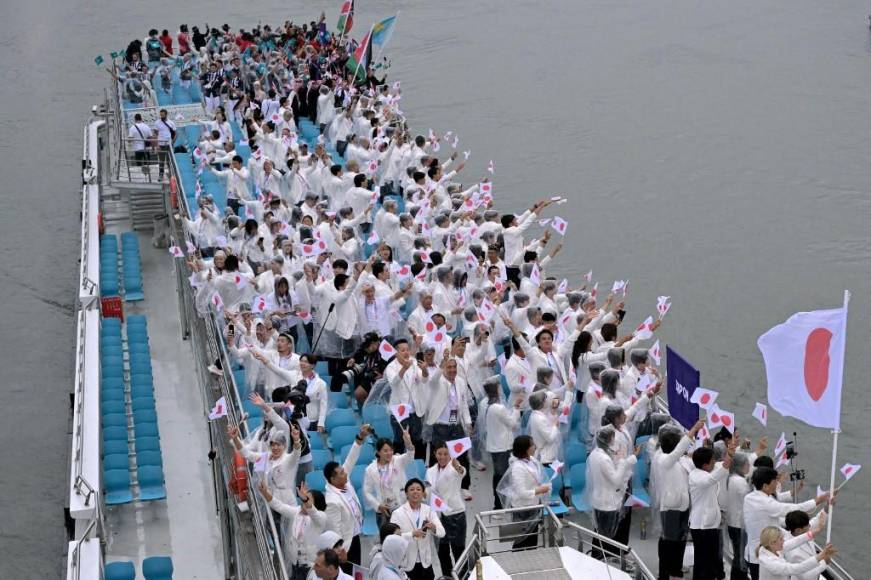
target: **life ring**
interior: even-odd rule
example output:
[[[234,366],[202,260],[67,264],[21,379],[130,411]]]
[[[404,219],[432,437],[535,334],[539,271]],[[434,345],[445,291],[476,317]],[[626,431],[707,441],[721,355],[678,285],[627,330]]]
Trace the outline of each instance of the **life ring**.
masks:
[[[229,487],[232,493],[236,496],[237,502],[243,502],[247,501],[248,489],[249,482],[247,465],[246,461],[238,450],[234,452],[233,464],[233,468],[230,474],[230,478]]]
[[[176,176],[171,176],[169,181],[170,197],[171,206],[174,210],[178,210],[178,198],[177,194],[178,190]]]

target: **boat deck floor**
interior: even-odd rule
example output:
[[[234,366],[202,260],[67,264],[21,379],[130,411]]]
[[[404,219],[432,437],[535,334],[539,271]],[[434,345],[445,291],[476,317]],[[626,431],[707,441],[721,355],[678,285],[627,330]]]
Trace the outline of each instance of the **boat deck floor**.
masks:
[[[139,242],[145,300],[124,303],[125,316],[132,314],[146,315],[153,370],[156,406],[167,492],[167,499],[114,506],[107,508],[107,561],[132,561],[139,571],[144,558],[158,555],[172,557],[176,578],[216,580],[224,577],[220,530],[216,512],[212,475],[207,453],[211,448],[203,400],[193,364],[193,354],[188,343],[182,340],[175,287],[172,259],[165,249],[157,249],[152,246],[150,233],[139,234]],[[130,222],[124,219],[112,220],[107,216],[107,234],[132,230]]]

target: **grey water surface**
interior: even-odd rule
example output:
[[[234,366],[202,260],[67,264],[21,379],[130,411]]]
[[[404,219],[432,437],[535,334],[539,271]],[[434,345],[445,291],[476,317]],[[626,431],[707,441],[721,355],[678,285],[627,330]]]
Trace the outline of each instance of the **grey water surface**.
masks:
[[[495,192],[499,208],[522,209],[538,197],[562,194],[572,201],[553,210],[570,223],[563,250],[549,273],[577,284],[589,268],[605,287],[615,279],[631,279],[627,323],[634,325],[655,312],[656,295],[672,295],[673,304],[659,335],[701,369],[704,386],[721,391],[720,405],[735,412],[741,429],[755,437],[763,432],[750,416],[755,401],[765,401],[764,371],[755,338],[796,311],[839,306],[844,288],[852,289],[840,461],[871,464],[864,429],[869,411],[871,293],[869,289],[871,190],[871,49],[866,2],[735,0],[731,2],[499,0],[357,1],[356,37],[376,19],[401,11],[389,54],[392,78],[403,81],[403,108],[418,130],[455,131],[472,156],[463,178],[467,183],[484,176],[488,160],[495,161]],[[77,277],[82,126],[106,85],[107,75],[92,63],[153,27],[176,30],[179,23],[244,26],[258,21],[309,20],[323,8],[334,22],[341,0],[304,2],[108,1],[3,1],[0,22],[0,151],[2,155],[0,305],[0,435],[0,579],[58,578],[65,552],[62,511],[67,493],[69,402],[73,374],[74,300]],[[871,562],[867,547],[871,473],[861,473],[844,490],[834,514],[834,540],[854,577],[863,578]],[[807,470],[809,489],[828,479],[832,435],[772,414],[767,433],[774,442],[782,430],[799,432],[800,466]]]

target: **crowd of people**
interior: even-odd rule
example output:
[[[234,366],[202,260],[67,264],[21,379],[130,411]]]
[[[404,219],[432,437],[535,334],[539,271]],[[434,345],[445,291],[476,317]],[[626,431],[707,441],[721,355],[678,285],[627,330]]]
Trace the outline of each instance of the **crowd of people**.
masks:
[[[543,198],[517,214],[494,209],[492,176],[462,186],[456,134],[412,133],[400,109],[401,88],[376,77],[374,69],[346,67],[356,43],[327,29],[323,17],[317,22],[238,30],[181,26],[176,36],[152,30],[145,42],[130,43],[119,82],[135,77],[149,83],[165,82],[167,67],[180,67],[179,83],[200,82],[206,110],[212,117],[193,153],[194,163],[226,180],[226,208],[202,193],[192,216],[179,215],[194,247],[188,256],[199,309],[217,314],[233,361],[245,368],[246,385],[265,422],[245,440],[234,427],[227,431],[234,445],[250,462],[263,462],[258,488],[277,518],[288,571],[293,580],[346,578],[352,564],[367,565],[373,580],[425,580],[450,573],[467,540],[466,503],[474,493],[493,497],[493,508],[528,507],[512,516],[522,524],[516,549],[536,546],[536,507],[549,504],[553,492],[546,468],[559,470],[570,438],[587,446],[585,491],[595,530],[604,537],[629,545],[635,463],[649,461],[652,505],[659,527],[659,580],[682,578],[686,539],[693,538],[695,580],[725,579],[723,537],[732,542],[731,579],[817,578],[836,550],[828,545],[818,554],[809,541],[824,523],[828,493],[802,503],[786,491],[762,440],[752,453],[747,441],[723,427],[714,437],[699,438],[702,421],[687,431],[658,410],[655,400],[663,381],[645,345],[661,321],[624,333],[626,289],[600,294],[590,278],[574,284],[547,274],[566,228],[552,210],[565,199]],[[392,433],[380,433],[360,490],[348,479],[373,428],[364,423],[345,458],[324,466],[325,492],[307,489],[304,476],[312,470],[311,438],[324,436],[331,393],[350,388],[356,406],[382,405],[389,409]],[[381,538],[366,559],[360,541],[365,508],[375,511]],[[162,114],[163,125],[136,129],[159,133],[162,147],[172,148],[177,128]],[[492,471],[492,486],[473,490],[471,470]],[[415,458],[427,461],[426,478],[408,478],[406,468]],[[299,136],[303,123],[312,122],[319,133],[313,148]],[[469,438],[469,449],[457,457],[445,444]],[[585,418],[577,430],[570,429],[571,413],[579,403]],[[317,374],[318,362],[326,360],[329,373]],[[546,230],[537,238],[529,234],[540,223]],[[231,122],[239,127],[242,138],[234,140]],[[604,545],[591,554],[604,558]]]

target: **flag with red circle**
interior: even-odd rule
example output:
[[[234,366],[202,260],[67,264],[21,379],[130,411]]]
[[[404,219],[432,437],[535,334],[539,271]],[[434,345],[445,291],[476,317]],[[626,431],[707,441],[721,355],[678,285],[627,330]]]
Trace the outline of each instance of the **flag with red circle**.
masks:
[[[471,439],[468,437],[464,437],[464,438],[448,441],[446,443],[449,453],[452,458],[458,458],[472,447]]]
[[[660,342],[658,338],[657,340],[651,347],[648,351],[649,356],[654,360],[656,366],[660,366],[661,362],[661,351]]]
[[[386,340],[382,340],[379,346],[379,353],[384,361],[388,361],[395,356],[396,352],[395,348]]]
[[[551,228],[561,235],[565,236],[567,228],[567,222],[562,218],[558,216],[554,216],[550,224]]]
[[[735,423],[734,414],[725,410],[721,409],[718,405],[714,404],[710,409],[707,409],[708,428],[725,427],[730,433],[734,433]]]
[[[752,416],[758,420],[763,426],[767,426],[767,419],[768,417],[767,406],[761,403],[757,402],[753,411]]]
[[[861,465],[855,464],[847,463],[839,469],[840,471],[845,478],[845,481],[847,481],[853,477],[861,468]]]
[[[448,511],[449,507],[446,501],[435,493],[430,490],[430,505],[434,511],[439,512],[443,512]]]
[[[398,423],[402,423],[404,421],[409,418],[414,409],[413,405],[410,403],[401,403],[399,404],[390,406],[391,413],[394,416]]]
[[[718,392],[700,387],[697,387],[690,398],[690,402],[698,405],[702,408],[708,410],[713,406],[715,401],[718,396]]]
[[[215,420],[219,418],[223,417],[227,415],[227,408],[226,404],[225,397],[222,396],[217,400],[208,417],[211,420]]]

